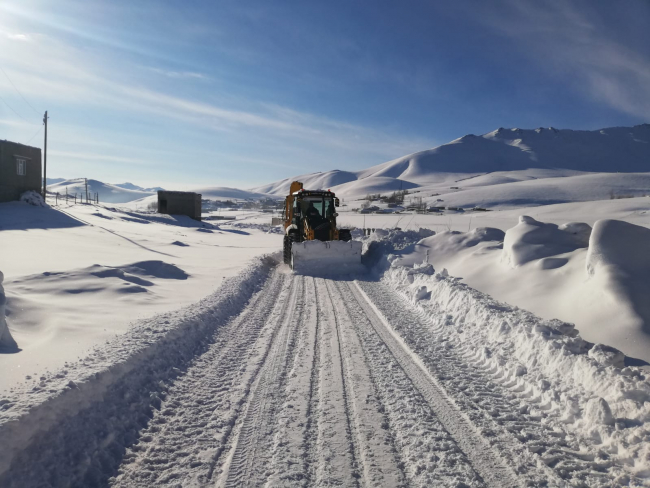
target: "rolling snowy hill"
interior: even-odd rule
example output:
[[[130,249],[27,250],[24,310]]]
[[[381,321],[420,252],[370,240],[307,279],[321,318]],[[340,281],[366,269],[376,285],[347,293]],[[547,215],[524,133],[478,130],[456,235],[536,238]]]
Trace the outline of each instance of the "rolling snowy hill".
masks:
[[[135,184],[128,182],[124,182],[126,183],[115,184],[114,186],[130,190],[132,190],[150,192],[155,192],[164,190],[164,188],[160,187],[155,187],[145,188]]]
[[[580,172],[618,172],[627,173],[648,171],[650,167],[650,123],[632,127],[617,127],[591,131],[559,130],[554,128],[529,130],[501,128],[481,136],[467,135],[441,146],[412,154],[356,172],[349,172],[336,170],[297,176],[251,189],[254,191],[282,195],[287,193],[291,181],[300,180],[309,188],[331,188],[350,198],[361,197],[368,193],[382,193],[418,187],[435,188],[487,173],[500,172],[501,182],[489,177],[483,180],[486,185],[520,179],[519,175],[509,176],[502,173],[507,172],[527,170],[534,168],[547,170],[544,177],[566,176]]]
[[[107,203],[124,203],[140,199],[144,197],[152,195],[152,192],[146,191],[126,189],[118,186],[92,179],[88,179],[88,192],[92,195],[98,192],[100,202]],[[85,194],[86,188],[85,178],[76,178],[62,181],[48,186],[48,191],[64,195],[67,188],[67,193],[71,195],[76,194]]]
[[[220,200],[232,199],[233,200],[254,200],[271,196],[262,192],[256,192],[227,187],[204,187],[191,190],[202,195],[202,198],[213,200],[215,199]]]

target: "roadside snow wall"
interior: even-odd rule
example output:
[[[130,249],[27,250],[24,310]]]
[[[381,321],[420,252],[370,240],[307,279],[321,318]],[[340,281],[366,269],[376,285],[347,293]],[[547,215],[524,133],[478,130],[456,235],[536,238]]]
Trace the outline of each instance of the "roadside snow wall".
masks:
[[[194,305],[135,323],[129,331],[51,376],[5,393],[0,399],[0,483],[3,487],[3,477],[23,452],[38,448],[39,440],[47,436],[56,438],[67,451],[66,456],[82,460],[68,475],[76,478],[58,479],[57,486],[103,486],[102,473],[115,468],[123,449],[137,439],[136,433],[149,419],[152,411],[165,395],[167,388],[195,357],[209,347],[211,334],[233,317],[238,315],[252,297],[265,283],[279,256],[267,256],[256,260],[237,276],[227,279],[216,292]]]
[[[3,273],[0,270],[0,353],[7,352],[16,352],[19,348],[11,335],[6,322],[5,316],[6,296],[2,285],[4,277]]]
[[[447,335],[463,344],[485,371],[492,371],[510,385],[534,399],[555,421],[558,428],[571,430],[581,437],[596,443],[612,455],[634,465],[634,471],[641,472],[650,469],[650,443],[647,438],[650,427],[650,382],[640,368],[623,367],[624,354],[613,348],[589,343],[580,338],[573,325],[556,320],[544,320],[526,311],[501,303],[447,275],[446,270],[436,274],[430,265],[392,266],[381,278],[401,293],[404,298],[419,308],[444,341]]]

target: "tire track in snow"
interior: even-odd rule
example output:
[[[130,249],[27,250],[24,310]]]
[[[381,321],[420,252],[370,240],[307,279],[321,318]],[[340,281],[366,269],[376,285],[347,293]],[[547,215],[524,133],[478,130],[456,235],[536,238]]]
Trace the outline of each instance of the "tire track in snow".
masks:
[[[400,461],[399,466],[406,476],[409,486],[464,486],[481,487],[485,485],[447,430],[441,424],[425,398],[418,390],[371,325],[369,316],[354,299],[344,298],[352,296],[346,284],[337,284],[342,306],[346,311],[362,345],[363,353],[370,368],[371,380],[375,386],[387,422],[382,428],[387,428]]]
[[[270,342],[275,322],[284,314],[293,284],[275,271],[262,290],[253,300],[242,314],[221,329],[215,341],[206,353],[199,357],[185,375],[179,377],[151,421],[149,427],[141,433],[140,440],[125,457],[119,474],[113,481],[113,486],[159,486],[185,484],[203,484],[207,482],[228,441],[242,405]]]
[[[485,363],[476,350],[471,351],[459,339],[451,316],[444,314],[434,319],[400,293],[384,285],[359,281],[358,285],[371,297],[373,302],[390,320],[392,326],[421,357],[427,367],[441,382],[457,403],[495,448],[499,450],[522,477],[529,473],[537,479],[545,479],[548,486],[566,486],[567,482],[580,486],[610,486],[612,479],[618,475],[611,461],[595,461],[596,453],[569,433],[558,427],[558,419],[553,419],[554,413],[546,411],[537,398],[527,391],[518,391],[522,387],[511,383],[503,368]],[[392,314],[392,310],[401,308],[403,312],[399,316]]]
[[[356,283],[352,285],[346,284],[346,291],[363,311],[374,331],[380,337],[392,356],[433,410],[434,414],[462,451],[488,487],[501,488],[522,486],[522,481],[515,473],[482,437],[471,422],[462,413],[448,396],[445,390],[429,372],[426,367],[384,320],[374,305]],[[398,313],[396,309],[392,313]]]
[[[339,337],[332,303],[328,300],[325,285],[322,279],[316,279],[314,295],[317,303],[319,320],[319,346],[318,391],[317,410],[311,414],[316,416],[315,423],[316,432],[314,461],[315,469],[310,482],[317,486],[343,486],[354,487],[358,486],[354,444],[352,439],[344,379]]]
[[[267,475],[267,470],[273,439],[273,429],[275,425],[275,414],[284,392],[284,382],[292,348],[294,335],[304,301],[304,277],[296,277],[291,280],[299,290],[292,289],[292,296],[279,329],[274,335],[270,349],[251,388],[251,393],[241,423],[237,426],[233,447],[223,468],[222,475],[217,481],[217,486],[261,486]],[[290,310],[292,314],[285,314]]]
[[[375,390],[359,339],[354,329],[343,298],[333,281],[327,279],[324,283],[328,298],[334,312],[343,369],[343,375],[350,425],[359,473],[360,484],[364,486],[389,486],[397,488],[405,485],[405,479],[397,458],[391,436],[386,427],[386,419],[382,412],[383,408],[377,397]]]
[[[321,327],[321,310],[318,299],[316,295],[315,281],[313,278],[312,281],[315,310],[314,345],[313,351],[308,398],[307,421],[303,441],[303,449],[305,453],[305,459],[306,487],[315,484],[316,476],[316,468],[318,460],[317,448],[318,432],[317,417],[319,406],[319,375],[321,360],[321,343],[320,339]]]
[[[290,367],[287,377],[283,403],[279,409],[275,423],[272,460],[269,469],[270,473],[266,481],[266,486],[309,486],[309,446],[307,437],[311,429],[311,414],[313,410],[314,378],[318,363],[317,358],[318,314],[315,296],[314,279],[305,279],[305,300],[302,309],[295,311],[299,322],[296,333],[295,355],[287,361]]]

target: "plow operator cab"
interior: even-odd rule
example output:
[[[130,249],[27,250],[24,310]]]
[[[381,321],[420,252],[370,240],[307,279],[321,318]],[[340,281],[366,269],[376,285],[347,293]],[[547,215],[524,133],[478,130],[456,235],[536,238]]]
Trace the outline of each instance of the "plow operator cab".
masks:
[[[337,213],[336,209],[339,205],[339,200],[332,191],[312,190],[305,190],[301,182],[293,182],[290,187],[290,192],[285,201],[282,219],[284,230],[283,258],[285,263],[291,266],[293,270],[301,272],[329,272],[352,271],[361,265],[361,242],[353,241],[349,229],[338,229],[336,223]]]

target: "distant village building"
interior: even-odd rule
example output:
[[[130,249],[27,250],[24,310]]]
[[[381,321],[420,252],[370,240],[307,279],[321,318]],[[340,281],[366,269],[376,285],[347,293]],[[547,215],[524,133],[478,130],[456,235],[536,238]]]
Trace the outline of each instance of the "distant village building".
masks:
[[[42,189],[42,174],[41,149],[17,143],[4,140],[0,140],[0,202],[5,202],[19,199],[20,195],[28,190],[32,190],[40,193]]]
[[[174,215],[184,215],[196,220],[201,220],[201,214],[202,210],[201,203],[201,194],[192,192],[170,191],[158,191],[158,213]]]

